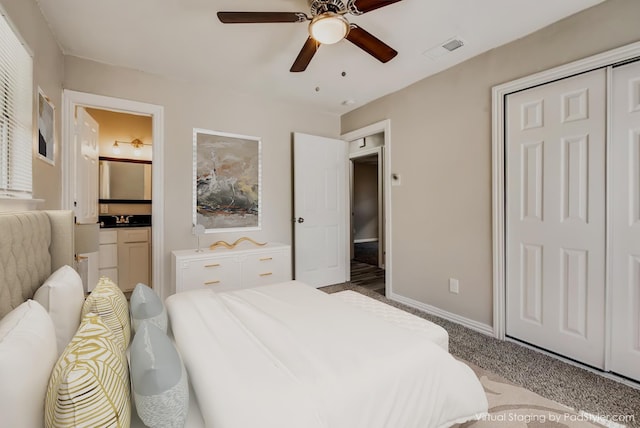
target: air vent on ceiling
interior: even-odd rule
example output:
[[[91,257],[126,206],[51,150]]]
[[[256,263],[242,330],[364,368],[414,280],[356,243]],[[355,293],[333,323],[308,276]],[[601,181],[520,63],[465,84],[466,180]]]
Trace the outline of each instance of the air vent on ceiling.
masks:
[[[441,46],[449,51],[452,51],[461,47],[465,44],[464,43],[463,41],[459,39],[451,39]]]
[[[462,38],[458,37],[454,37],[424,52],[423,51],[423,55],[430,59],[435,60],[440,57],[461,47],[464,46],[465,43]]]

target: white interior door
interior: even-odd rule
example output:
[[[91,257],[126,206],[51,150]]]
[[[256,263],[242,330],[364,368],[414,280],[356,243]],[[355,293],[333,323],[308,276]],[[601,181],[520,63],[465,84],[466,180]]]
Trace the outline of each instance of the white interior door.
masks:
[[[506,141],[507,181],[507,269],[507,308],[506,327],[507,335],[600,368],[604,367],[605,283],[605,98],[606,77],[605,70],[597,70],[507,96]]]
[[[98,211],[99,203],[99,125],[82,107],[78,107],[77,112],[74,143],[73,160],[74,164],[72,182],[74,198],[74,208],[77,224],[94,224],[98,222],[99,216]],[[78,260],[86,265],[86,273],[83,267],[83,282],[86,291],[92,291],[97,283],[99,275],[99,252],[77,254]]]
[[[87,112],[84,108],[78,106],[77,111],[74,147],[74,175],[72,180],[74,191],[74,207],[77,223],[81,224],[98,223],[99,175],[99,125]]]
[[[347,278],[347,211],[348,207],[347,192],[347,170],[348,148],[345,141],[304,134],[294,133],[294,234],[295,278],[308,284],[317,287],[345,282]]]
[[[612,313],[611,344],[611,370],[615,372],[640,381],[640,61],[613,69],[612,108],[611,175],[612,183],[610,187],[612,208],[611,213],[611,280]]]

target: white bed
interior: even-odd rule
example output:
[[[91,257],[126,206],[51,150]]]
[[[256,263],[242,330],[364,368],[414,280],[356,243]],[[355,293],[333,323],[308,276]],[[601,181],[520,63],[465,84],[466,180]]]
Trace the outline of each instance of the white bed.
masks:
[[[415,332],[430,341],[441,347],[444,351],[448,352],[449,339],[448,332],[443,328],[435,324],[424,319],[374,299],[352,290],[346,290],[331,294],[332,297],[337,298],[354,307],[381,318],[398,326]]]
[[[168,298],[166,303],[176,343],[182,355],[206,425],[217,428],[244,428],[248,427],[299,428],[329,427],[334,428],[412,428],[443,427],[468,420],[486,411],[487,403],[483,389],[473,372],[420,332],[410,330],[345,302],[338,296],[333,297],[299,282],[291,282],[225,293],[203,290],[180,293]]]
[[[486,411],[487,403],[481,385],[470,369],[447,354],[447,336],[444,330],[426,321],[351,291],[328,295],[296,281],[265,287],[218,294],[208,291],[187,292],[170,297],[167,302],[174,338],[187,368],[191,388],[185,427],[242,428],[264,427],[327,428],[421,428],[446,426],[466,420]],[[59,267],[73,264],[73,213],[67,211],[0,214],[0,319],[31,298],[40,285]],[[16,401],[18,405],[4,410],[20,419],[20,414],[30,414],[32,423],[6,425],[7,420],[0,420],[0,428],[20,426],[37,427],[44,405],[44,390],[41,385],[33,392],[25,388],[25,382],[18,382],[19,389],[7,388],[6,393],[25,396]],[[34,367],[44,367],[42,355],[32,352],[22,363]],[[41,370],[42,379],[36,381],[33,369],[29,374],[29,384],[47,384],[49,371]],[[144,427],[131,406],[131,427]],[[47,345],[55,352],[55,338]],[[46,362],[52,368],[56,357]]]

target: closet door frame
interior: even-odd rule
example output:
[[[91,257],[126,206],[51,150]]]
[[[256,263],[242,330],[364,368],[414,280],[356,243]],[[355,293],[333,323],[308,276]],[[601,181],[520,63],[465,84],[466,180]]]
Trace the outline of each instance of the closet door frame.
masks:
[[[495,337],[501,340],[506,339],[506,231],[505,166],[505,99],[508,94],[601,68],[605,68],[640,57],[640,41],[622,47],[499,85],[492,88],[492,229],[493,243],[492,247],[493,261],[493,332]],[[605,334],[605,351],[604,371],[610,370],[611,336],[610,332],[611,320],[611,256],[609,251],[606,256],[606,276],[605,283],[607,303],[605,310],[606,329]],[[611,157],[609,156],[611,131],[609,119],[607,117],[606,145],[607,161],[606,216],[610,219],[610,185]],[[611,74],[610,69],[607,74],[607,94],[611,94]],[[610,245],[610,224],[606,225],[606,246]],[[607,111],[610,111],[610,97],[607,96]]]

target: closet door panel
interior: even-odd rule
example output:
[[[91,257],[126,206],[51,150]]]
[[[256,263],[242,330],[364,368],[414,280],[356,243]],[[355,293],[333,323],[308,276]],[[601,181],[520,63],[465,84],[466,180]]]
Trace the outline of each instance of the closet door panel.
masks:
[[[507,260],[507,335],[599,368],[604,366],[605,297],[605,103],[606,70],[597,70],[507,96],[506,138]]]
[[[612,371],[633,379],[640,381],[640,61],[613,69],[612,113],[611,118],[612,131],[611,152],[611,218],[611,270],[612,321],[611,330],[611,367]]]

